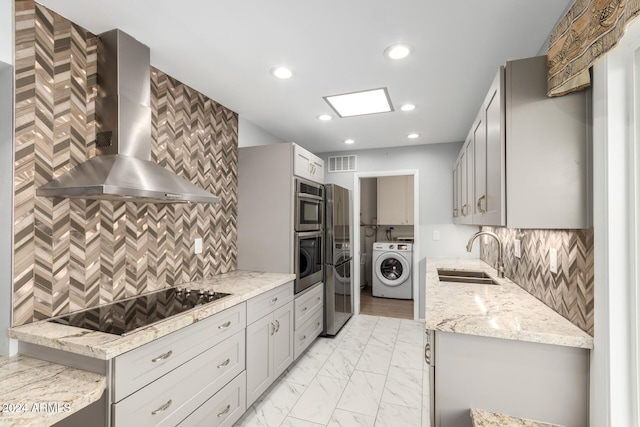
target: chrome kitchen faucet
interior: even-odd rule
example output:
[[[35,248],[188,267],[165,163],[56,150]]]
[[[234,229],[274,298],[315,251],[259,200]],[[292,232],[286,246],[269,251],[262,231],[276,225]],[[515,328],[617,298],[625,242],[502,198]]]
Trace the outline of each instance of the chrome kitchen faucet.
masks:
[[[497,270],[499,278],[505,278],[505,272],[503,258],[503,245],[499,237],[495,233],[488,231],[479,231],[472,235],[469,240],[466,246],[467,252],[471,252],[473,243],[476,238],[482,235],[492,236],[498,243],[498,251]]]

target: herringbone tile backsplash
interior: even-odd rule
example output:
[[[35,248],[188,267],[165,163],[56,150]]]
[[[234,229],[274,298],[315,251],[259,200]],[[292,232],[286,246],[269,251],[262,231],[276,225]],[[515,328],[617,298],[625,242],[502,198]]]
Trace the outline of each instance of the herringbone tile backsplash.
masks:
[[[160,204],[82,200],[36,197],[36,188],[95,154],[94,103],[96,92],[96,36],[31,0],[17,0],[16,5],[16,91],[13,322],[19,325],[110,302],[165,287],[230,271],[236,269],[237,167],[237,114],[158,70],[151,69],[152,143],[152,160],[220,197],[219,204]],[[192,246],[196,236],[203,238],[203,254],[194,256]]]
[[[498,235],[504,244],[505,275],[540,300],[589,334],[593,335],[594,319],[594,236],[593,229],[577,230],[540,230],[482,227],[483,230],[492,231]],[[483,260],[492,265],[497,261],[497,243],[492,239],[485,239],[488,243],[488,251],[482,244],[480,255]],[[549,270],[549,248],[556,248],[558,256],[558,274],[552,274]],[[514,257],[514,242],[517,238],[521,241],[521,259]]]

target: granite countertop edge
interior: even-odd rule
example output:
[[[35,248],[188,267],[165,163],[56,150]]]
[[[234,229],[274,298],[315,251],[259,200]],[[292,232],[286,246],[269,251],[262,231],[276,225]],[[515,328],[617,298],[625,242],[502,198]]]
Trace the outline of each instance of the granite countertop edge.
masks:
[[[572,347],[587,349],[593,349],[594,338],[507,278],[497,278],[496,270],[480,259],[448,258],[427,258],[426,267],[425,311],[425,329],[446,332]],[[495,285],[464,284],[439,281],[437,268],[485,271],[499,284]]]
[[[105,376],[21,355],[17,355],[12,357],[0,356],[0,427],[27,425],[34,427],[50,426],[90,405],[100,399],[106,389],[106,380]]]

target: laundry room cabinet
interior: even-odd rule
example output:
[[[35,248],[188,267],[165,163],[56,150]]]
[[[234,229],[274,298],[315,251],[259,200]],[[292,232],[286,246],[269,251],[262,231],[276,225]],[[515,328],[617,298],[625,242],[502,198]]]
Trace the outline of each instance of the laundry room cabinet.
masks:
[[[246,356],[247,386],[247,407],[251,405],[286,369],[294,360],[293,324],[294,320],[293,283],[289,283],[252,299],[247,302]]]
[[[414,179],[413,175],[407,175],[405,176],[390,176],[378,178],[377,205],[378,225],[414,225]]]

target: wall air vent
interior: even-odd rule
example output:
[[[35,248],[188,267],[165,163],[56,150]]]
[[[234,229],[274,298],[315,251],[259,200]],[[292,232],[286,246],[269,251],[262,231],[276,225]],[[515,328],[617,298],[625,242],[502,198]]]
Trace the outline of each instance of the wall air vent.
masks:
[[[357,170],[356,161],[356,155],[351,155],[347,156],[329,156],[328,161],[329,166],[328,168],[328,172],[353,172]]]

